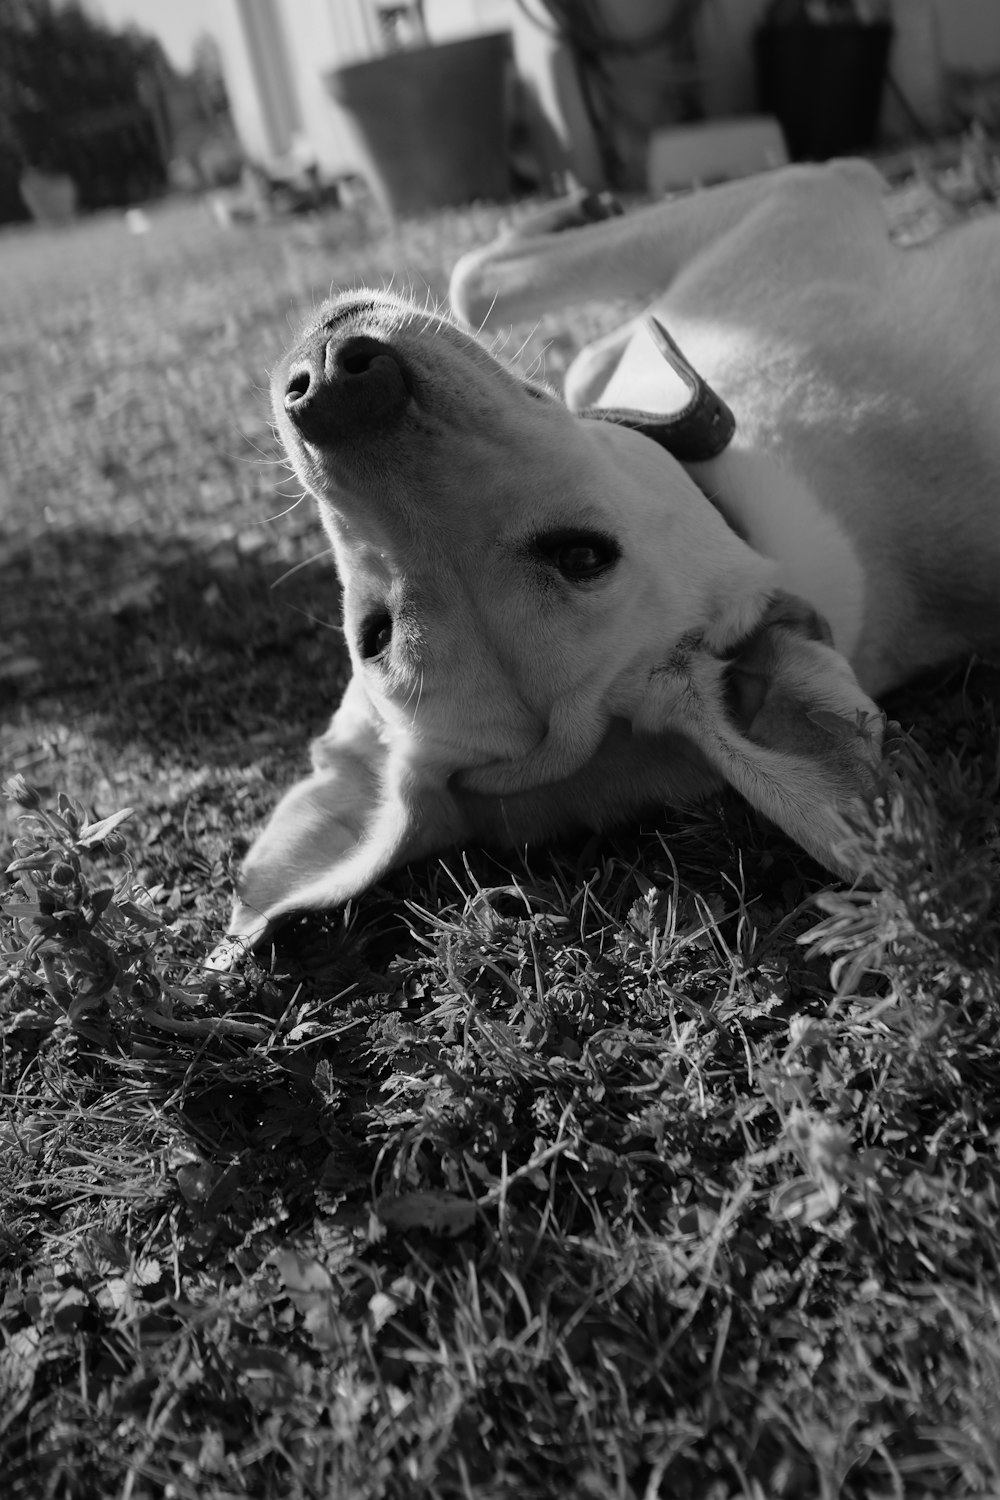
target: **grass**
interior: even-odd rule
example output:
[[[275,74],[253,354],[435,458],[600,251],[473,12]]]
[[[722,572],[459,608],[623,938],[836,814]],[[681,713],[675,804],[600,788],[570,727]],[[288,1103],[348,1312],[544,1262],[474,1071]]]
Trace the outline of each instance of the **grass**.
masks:
[[[262,387],[293,323],[331,285],[408,276],[417,294],[441,295],[453,257],[493,231],[497,212],[474,209],[389,232],[351,215],[223,232],[195,208],[171,205],[137,238],[110,216],[53,236],[17,231],[0,238],[5,297],[0,368],[2,769],[11,782],[11,860],[0,923],[0,1460],[9,1496],[224,1500],[237,1496],[756,1500],[995,1495],[1000,1491],[1000,913],[998,903],[996,670],[984,662],[944,675],[889,705],[911,732],[901,784],[886,803],[869,889],[839,888],[733,798],[650,828],[503,861],[474,849],[399,875],[344,911],[290,924],[275,951],[221,979],[202,965],[225,920],[234,862],[336,699],[344,674],[334,585],[314,518],[282,481]],[[592,307],[575,331],[515,329],[556,380],[574,347],[616,314]]]

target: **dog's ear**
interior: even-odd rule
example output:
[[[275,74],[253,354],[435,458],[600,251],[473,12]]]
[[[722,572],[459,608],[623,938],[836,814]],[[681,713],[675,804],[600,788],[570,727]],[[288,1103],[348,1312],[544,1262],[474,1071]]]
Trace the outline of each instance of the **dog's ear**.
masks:
[[[789,595],[778,595],[751,633],[722,651],[708,649],[702,639],[682,642],[651,680],[649,696],[634,724],[639,730],[679,729],[693,739],[712,766],[744,797],[827,867],[850,878],[860,873],[852,852],[858,831],[868,823],[872,801],[878,790],[884,717],[860,687],[846,659],[829,644],[829,632],[809,606]]]
[[[438,791],[414,784],[409,777],[397,774],[390,761],[385,781],[366,805],[347,803],[345,779],[336,767],[318,771],[293,786],[279,802],[246,857],[228,930],[229,937],[249,947],[260,941],[278,920],[296,911],[325,909],[342,904],[368,888],[388,871],[458,841],[461,836],[455,805],[444,787]]]
[[[245,858],[228,930],[231,941],[248,948],[259,942],[279,919],[295,911],[324,909],[339,905],[360,893],[392,869],[446,847],[463,837],[462,817],[446,785],[437,786],[413,770],[406,746],[390,750],[376,733],[360,694],[350,689],[328,732],[313,744],[314,772],[286,791]]]

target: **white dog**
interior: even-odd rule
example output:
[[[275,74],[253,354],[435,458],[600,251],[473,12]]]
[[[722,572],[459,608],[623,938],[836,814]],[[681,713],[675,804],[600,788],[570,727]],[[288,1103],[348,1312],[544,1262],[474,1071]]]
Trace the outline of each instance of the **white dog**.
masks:
[[[247,857],[230,935],[251,944],[288,912],[343,903],[392,867],[463,840],[520,845],[577,825],[600,829],[728,782],[830,868],[849,871],[844,834],[863,820],[878,773],[882,719],[873,699],[926,667],[1000,644],[1000,217],[971,223],[913,251],[889,243],[876,171],[857,162],[768,173],[562,233],[551,232],[585,216],[580,203],[550,207],[456,268],[451,299],[466,327],[532,317],[582,298],[641,294],[652,313],[584,352],[569,374],[569,406],[505,368],[456,323],[381,292],[351,293],[324,305],[273,377],[276,418],[298,475],[317,499],[339,570],[353,677],[326,733],[312,745],[313,773],[287,791]]]

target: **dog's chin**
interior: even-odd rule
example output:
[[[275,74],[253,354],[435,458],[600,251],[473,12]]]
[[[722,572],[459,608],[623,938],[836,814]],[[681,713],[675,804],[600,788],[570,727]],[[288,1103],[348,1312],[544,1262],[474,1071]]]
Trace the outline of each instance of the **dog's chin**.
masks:
[[[585,766],[593,753],[593,745],[588,741],[585,745],[557,740],[550,732],[543,737],[532,751],[516,758],[500,759],[455,773],[451,784],[460,792],[468,792],[481,796],[500,796],[521,793],[571,777]]]

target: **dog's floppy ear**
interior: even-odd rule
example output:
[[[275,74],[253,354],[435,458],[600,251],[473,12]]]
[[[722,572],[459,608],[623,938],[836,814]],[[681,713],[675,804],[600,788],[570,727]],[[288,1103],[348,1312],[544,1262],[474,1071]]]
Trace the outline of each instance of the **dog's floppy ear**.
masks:
[[[878,786],[884,716],[861,689],[846,659],[829,644],[829,632],[808,605],[792,596],[779,594],[750,634],[722,651],[709,649],[702,638],[682,641],[652,678],[648,695],[634,726],[647,732],[668,727],[687,733],[718,772],[750,802],[828,868],[852,878],[859,873],[849,853],[858,829],[865,827]]]
[[[406,745],[390,749],[378,734],[365,698],[355,681],[350,687],[326,734],[312,744],[314,772],[286,791],[246,856],[227,933],[234,943],[249,948],[261,940],[279,919],[295,911],[323,909],[342,904],[374,883],[389,870],[457,842],[463,835],[462,817],[445,784],[438,786],[414,770]]]

